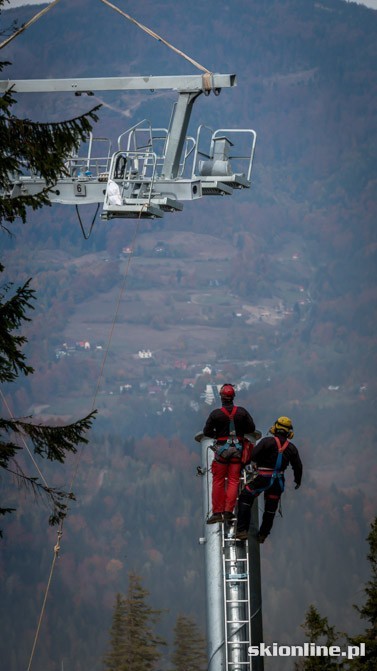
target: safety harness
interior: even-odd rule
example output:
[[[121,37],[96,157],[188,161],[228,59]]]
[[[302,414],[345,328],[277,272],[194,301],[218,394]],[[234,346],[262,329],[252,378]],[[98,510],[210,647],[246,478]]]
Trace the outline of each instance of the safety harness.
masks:
[[[276,442],[278,450],[278,454],[276,462],[273,470],[267,469],[262,467],[257,469],[257,474],[266,477],[270,478],[269,484],[265,487],[257,489],[251,489],[247,486],[246,488],[252,493],[257,496],[259,493],[264,492],[271,488],[276,479],[278,480],[282,494],[284,490],[284,472],[281,470],[282,464],[283,453],[289,444],[289,440],[286,440],[282,445],[277,436],[273,436]]]
[[[227,441],[223,444],[217,445],[216,453],[218,457],[221,457],[223,453],[231,447],[235,447],[238,452],[242,453],[243,446],[236,434],[235,426],[234,421],[234,417],[238,408],[237,406],[233,406],[232,410],[228,411],[225,407],[221,407],[221,411],[229,418],[229,435],[225,437],[220,437],[216,440],[222,440]]]

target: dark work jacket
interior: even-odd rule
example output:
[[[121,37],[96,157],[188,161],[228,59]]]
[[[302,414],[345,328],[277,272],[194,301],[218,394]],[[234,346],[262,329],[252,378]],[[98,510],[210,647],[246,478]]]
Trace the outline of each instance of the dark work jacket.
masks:
[[[205,436],[216,438],[226,438],[229,436],[230,428],[230,421],[227,415],[219,408],[212,411],[209,416],[204,427],[203,432]],[[248,433],[253,433],[255,430],[255,425],[252,417],[245,408],[237,406],[237,410],[233,419],[237,436],[242,437]],[[224,408],[229,412],[231,412],[233,408],[233,404],[224,404]]]
[[[275,467],[278,455],[278,450],[274,436],[263,438],[253,449],[251,458],[253,462],[255,462],[258,468],[263,467],[273,469]],[[293,443],[289,441],[289,444],[282,454],[282,465],[281,470],[283,471],[287,468],[289,464],[292,466],[294,474],[294,480],[297,485],[301,485],[302,473],[303,469],[302,464],[297,447]],[[285,441],[285,437],[277,435],[282,445]]]

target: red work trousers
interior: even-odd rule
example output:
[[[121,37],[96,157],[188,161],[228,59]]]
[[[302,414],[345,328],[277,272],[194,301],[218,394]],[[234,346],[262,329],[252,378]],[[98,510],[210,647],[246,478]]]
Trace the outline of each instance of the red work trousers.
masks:
[[[233,512],[236,503],[242,465],[240,460],[233,463],[231,462],[221,463],[217,461],[212,461],[212,474],[213,478],[212,487],[212,513]]]

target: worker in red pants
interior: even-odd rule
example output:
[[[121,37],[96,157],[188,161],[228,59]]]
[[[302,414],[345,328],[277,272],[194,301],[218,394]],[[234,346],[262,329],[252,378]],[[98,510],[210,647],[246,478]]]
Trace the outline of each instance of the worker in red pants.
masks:
[[[242,467],[251,460],[251,443],[245,438],[245,434],[254,434],[255,426],[253,419],[246,409],[234,405],[235,390],[232,384],[224,384],[220,390],[220,395],[222,407],[214,410],[210,413],[203,430],[204,435],[215,439],[214,447],[215,455],[212,465],[212,514],[207,521],[207,525],[233,519],[233,512],[237,498],[241,471]]]

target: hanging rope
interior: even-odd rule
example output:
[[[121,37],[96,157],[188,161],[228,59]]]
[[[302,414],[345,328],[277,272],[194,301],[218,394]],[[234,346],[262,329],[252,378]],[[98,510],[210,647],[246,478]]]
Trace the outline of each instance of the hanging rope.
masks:
[[[89,231],[87,234],[84,228],[80,214],[78,205],[75,205],[76,211],[83,236],[85,240],[89,239],[92,232],[95,221],[100,205],[100,203],[98,203],[96,210],[89,229]]]
[[[122,299],[126,288],[131,261],[133,256],[137,237],[140,227],[141,217],[143,210],[140,210],[131,245],[131,253],[129,254],[118,297],[106,348],[102,361],[93,398],[91,411],[94,411],[104,369],[110,348],[112,338]],[[33,660],[46,607],[47,599],[57,558],[60,550],[60,543],[63,533],[64,517],[60,522],[57,534],[57,542],[54,548],[54,552],[48,581],[46,587],[40,614],[27,670],[30,671]],[[75,468],[72,477],[69,489],[71,495],[73,492],[73,488],[78,472],[83,452],[83,447],[77,455]],[[68,514],[68,507],[66,514]]]
[[[58,0],[53,0],[53,2],[39,12],[31,19],[12,35],[1,43],[0,44],[0,50],[8,44],[20,34],[23,32],[31,25],[44,15],[55,5],[60,1]]]
[[[187,60],[196,67],[200,70],[207,74],[211,74],[211,71],[206,68],[193,59],[183,52],[175,47],[169,42],[147,27],[133,18],[128,14],[114,5],[108,0],[100,0],[105,4],[126,18],[137,26],[146,33],[158,41],[161,42],[178,54]]]
[[[107,347],[103,359],[100,372],[98,377],[96,390],[95,391],[92,408],[92,412],[95,407],[104,368],[107,358],[119,310],[122,298],[126,288],[131,260],[133,256],[137,237],[139,231],[142,212],[144,210],[141,210],[137,221],[131,246],[131,251],[128,257],[124,275],[122,285],[118,297],[114,317],[110,331]],[[147,207],[146,205],[142,207]]]
[[[60,541],[62,534],[62,532],[59,528],[57,542],[54,548],[54,555],[50,571],[49,577],[44,596],[42,607],[39,618],[35,637],[33,643],[31,654],[28,666],[26,671],[30,671],[33,658],[38,639],[41,626],[45,610],[48,595],[51,583],[56,561],[57,560],[60,548]]]

